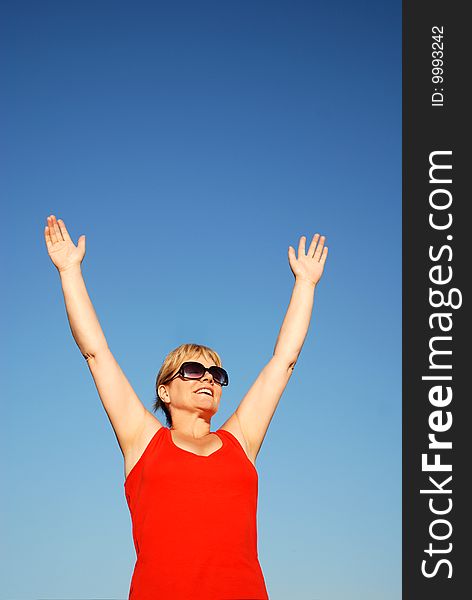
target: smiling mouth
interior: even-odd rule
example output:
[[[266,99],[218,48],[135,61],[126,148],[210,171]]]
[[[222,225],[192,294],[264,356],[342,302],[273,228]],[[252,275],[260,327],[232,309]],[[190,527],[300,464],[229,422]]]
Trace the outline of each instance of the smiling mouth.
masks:
[[[199,395],[204,395],[209,397],[213,397],[213,394],[212,393],[200,392],[194,392]]]

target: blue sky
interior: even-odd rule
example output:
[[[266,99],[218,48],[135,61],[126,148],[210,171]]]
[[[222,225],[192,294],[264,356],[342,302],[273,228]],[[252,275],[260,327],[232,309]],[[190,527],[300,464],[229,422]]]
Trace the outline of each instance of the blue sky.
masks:
[[[271,355],[294,285],[286,254],[289,244],[297,248],[299,235],[326,234],[330,254],[315,296],[313,317],[305,344],[257,459],[259,478],[259,556],[271,600],[393,600],[401,597],[401,4],[397,2],[291,2],[6,2],[2,11],[2,51],[4,202],[2,249],[3,311],[2,382],[3,526],[2,600],[126,598],[135,558],[129,513],[124,495],[122,455],[86,364],[70,334],[58,275],[47,254],[42,233],[49,213],[64,220],[75,243],[82,233],[88,237],[82,272],[108,342],[139,398],[151,410],[156,375],[166,354],[185,341],[206,344],[219,352],[231,381],[211,428],[215,431],[235,409]]]

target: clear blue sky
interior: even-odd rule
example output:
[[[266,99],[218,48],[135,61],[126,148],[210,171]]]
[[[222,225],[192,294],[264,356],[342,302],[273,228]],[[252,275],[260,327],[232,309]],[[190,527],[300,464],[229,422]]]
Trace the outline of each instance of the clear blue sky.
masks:
[[[70,334],[58,275],[47,254],[42,231],[51,212],[66,222],[75,243],[82,233],[88,237],[83,273],[108,343],[143,404],[151,410],[156,375],[167,352],[185,342],[199,342],[218,350],[231,379],[211,428],[215,431],[235,409],[271,355],[294,286],[286,251],[301,235],[326,234],[330,255],[316,295],[312,323],[302,352],[256,461],[259,474],[259,555],[271,600],[393,600],[401,597],[401,3],[365,1],[128,2],[5,2],[1,11],[3,181],[2,284],[2,427],[3,485],[2,600],[127,598],[135,557],[125,491],[122,455],[86,364]]]

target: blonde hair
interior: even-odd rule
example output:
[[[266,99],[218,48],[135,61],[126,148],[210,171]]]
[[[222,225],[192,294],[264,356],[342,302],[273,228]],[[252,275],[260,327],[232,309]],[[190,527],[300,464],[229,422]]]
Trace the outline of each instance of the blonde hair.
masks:
[[[181,345],[170,352],[166,357],[163,362],[156,379],[156,394],[154,400],[153,411],[156,412],[159,408],[165,413],[168,428],[172,426],[172,417],[167,403],[163,402],[159,396],[158,390],[159,386],[164,384],[169,381],[178,370],[183,362],[204,357],[211,359],[217,366],[222,366],[222,362],[217,352],[206,346],[191,343]]]

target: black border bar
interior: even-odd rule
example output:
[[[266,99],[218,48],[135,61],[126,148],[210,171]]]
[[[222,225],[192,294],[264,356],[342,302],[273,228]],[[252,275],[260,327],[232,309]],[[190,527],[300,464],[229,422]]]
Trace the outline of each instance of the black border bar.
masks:
[[[403,273],[403,545],[403,598],[407,600],[461,600],[471,594],[469,580],[472,575],[470,525],[472,498],[467,491],[472,478],[472,423],[469,406],[472,401],[467,375],[472,373],[472,355],[468,337],[470,329],[469,281],[472,274],[472,222],[465,218],[472,208],[470,151],[466,143],[472,143],[470,135],[469,101],[466,88],[471,88],[471,27],[466,18],[467,2],[403,1],[403,8]]]

